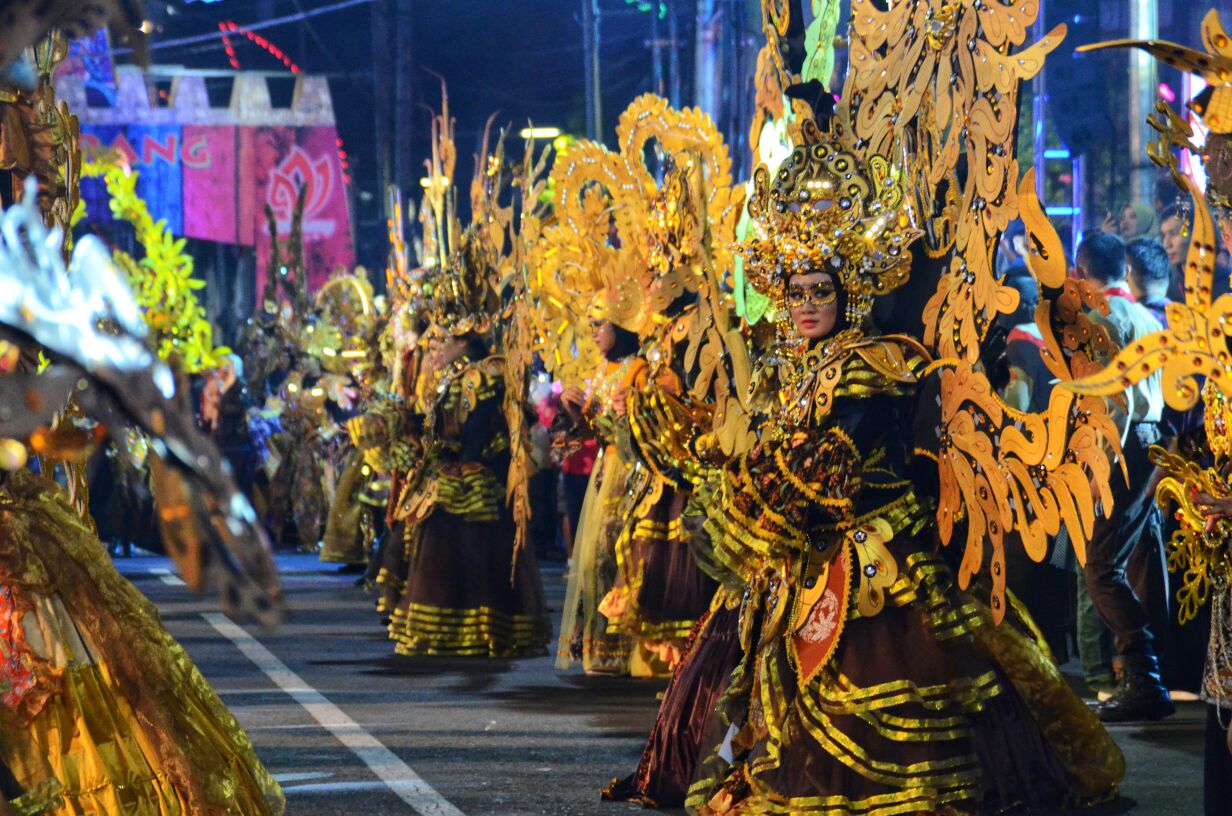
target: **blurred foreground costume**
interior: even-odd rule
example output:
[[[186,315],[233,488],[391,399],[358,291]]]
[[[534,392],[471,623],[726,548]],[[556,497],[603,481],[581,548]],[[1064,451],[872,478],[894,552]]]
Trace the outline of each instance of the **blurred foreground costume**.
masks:
[[[35,90],[1,92],[3,160],[19,200],[0,220],[0,442],[0,793],[8,811],[24,814],[258,814],[282,814],[282,792],[257,758],[247,737],[141,594],[117,573],[86,514],[81,462],[106,437],[119,446],[146,439],[163,538],[190,588],[217,587],[229,611],[271,624],[281,616],[281,601],[268,544],[251,507],[224,472],[221,455],[195,427],[190,407],[177,393],[173,372],[150,352],[142,312],[103,246],[90,237],[81,240],[66,270],[64,230],[76,206],[80,157],[75,118],[55,98],[50,76],[68,49],[64,39],[40,34],[50,25],[70,23],[83,31],[110,18],[130,23],[140,9],[103,2],[83,11],[79,4],[55,3],[15,10],[0,31],[0,63],[9,64],[34,39]],[[51,364],[37,366],[40,353]]]
[[[155,609],[115,568],[86,518],[61,486],[24,469],[28,445],[44,469],[60,459],[75,460],[105,433],[123,445],[126,425],[144,433],[150,442],[153,483],[165,540],[191,585],[218,584],[234,609],[272,621],[278,618],[276,584],[267,545],[252,509],[222,472],[222,457],[195,428],[189,411],[176,400],[170,370],[146,351],[140,314],[103,249],[89,238],[81,242],[68,272],[60,261],[61,233],[44,229],[32,180],[23,203],[10,209],[2,219],[7,250],[0,256],[0,283],[22,307],[0,308],[5,339],[0,339],[0,401],[9,420],[1,425],[7,472],[0,483],[0,763],[0,788],[18,813],[249,814],[282,813],[282,792],[256,757],[249,740],[181,648],[162,627]],[[20,348],[35,341],[56,362],[43,373],[31,374]],[[72,392],[79,420],[52,419]],[[104,321],[117,329],[103,336],[94,327]],[[86,415],[103,420],[103,425],[84,424]]]

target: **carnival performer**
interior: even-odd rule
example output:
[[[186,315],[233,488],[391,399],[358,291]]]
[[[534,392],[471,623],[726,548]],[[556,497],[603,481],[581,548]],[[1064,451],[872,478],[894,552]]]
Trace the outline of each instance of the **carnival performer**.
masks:
[[[610,400],[615,427],[627,430],[625,494],[614,512],[624,528],[614,535],[616,580],[597,610],[610,628],[630,638],[630,674],[673,673],[659,715],[635,773],[609,786],[604,797],[669,807],[681,805],[700,750],[703,728],[740,655],[734,625],[739,596],[717,586],[727,574],[710,559],[703,507],[691,476],[697,464],[661,447],[656,420],[662,402],[688,407],[688,423],[724,431],[732,445],[743,435],[744,407],[733,395],[745,392],[750,365],[723,284],[732,267],[731,244],[744,197],[731,181],[729,152],[712,120],[697,109],[676,110],[660,97],[645,95],[634,101],[618,122],[619,154],[591,142],[576,143],[558,157],[551,174],[557,194],[554,224],[543,231],[546,245],[537,278],[544,322],[537,333],[550,341],[539,351],[554,376],[567,384],[589,376],[587,294],[598,291],[609,319],[641,336],[641,348]],[[657,144],[663,172],[658,180],[646,164],[646,145]],[[562,638],[577,630],[566,617]]]
[[[615,585],[598,607],[613,627],[637,639],[640,649],[639,656],[661,673],[677,665],[690,631],[707,608],[716,583],[698,567],[689,543],[690,530],[682,523],[689,498],[689,485],[680,475],[655,467],[656,457],[638,445],[639,411],[629,409],[630,393],[646,394],[659,388],[670,394],[680,394],[688,387],[683,373],[685,348],[681,335],[697,317],[696,294],[683,292],[663,307],[663,320],[654,322],[651,334],[644,340],[637,375],[614,395],[614,412],[630,422],[638,466],[632,477],[641,489],[630,494],[623,513],[627,521],[619,543],[622,565]],[[666,286],[660,279],[650,291],[661,292]]]
[[[245,385],[243,363],[239,355],[229,354],[219,369],[208,376],[205,392],[202,397],[201,421],[211,438],[226,457],[238,487],[247,495],[251,491],[254,465],[253,448],[248,426],[248,413],[251,407],[251,401]]]
[[[411,538],[408,534],[406,520],[397,518],[398,500],[411,482],[419,477],[420,448],[418,436],[427,399],[434,382],[425,315],[426,305],[420,291],[404,298],[395,296],[390,320],[394,326],[392,392],[385,397],[370,401],[367,414],[359,420],[357,430],[368,437],[364,442],[366,461],[390,481],[384,521],[388,532],[381,545],[379,560],[370,565],[367,578],[376,593],[376,609],[386,626],[405,586]]]
[[[708,549],[703,529],[683,522],[692,487],[670,461],[659,454],[652,429],[656,400],[665,399],[686,401],[697,414],[715,416],[715,391],[724,391],[728,378],[722,337],[726,322],[716,313],[717,272],[726,268],[741,196],[731,185],[729,155],[712,121],[696,110],[673,110],[664,99],[645,94],[624,111],[618,126],[619,156],[599,146],[574,146],[553,169],[553,178],[568,178],[559,198],[570,206],[588,182],[598,182],[616,205],[615,225],[624,267],[631,279],[642,281],[639,331],[642,343],[631,380],[613,394],[613,412],[628,422],[634,458],[621,514],[626,524],[617,542],[618,578],[598,607],[612,628],[634,638],[633,673],[665,673],[676,665],[695,622],[707,611],[717,583],[702,569],[697,556]],[[654,139],[662,150],[663,182],[655,183],[641,150]],[[586,164],[594,159],[602,168],[620,168],[615,177],[591,177]]]
[[[585,391],[576,385],[565,388],[559,397],[563,415],[569,419],[569,445],[588,439],[597,439],[601,445],[585,494],[573,550],[573,559],[562,618],[556,664],[562,670],[579,661],[588,674],[628,674],[631,642],[622,631],[610,631],[607,619],[599,610],[599,604],[614,584],[617,572],[616,545],[624,525],[619,510],[625,491],[631,453],[628,426],[617,416],[612,396],[630,382],[638,344],[635,333],[599,316],[592,322],[593,340],[604,361],[602,370],[597,373]]]
[[[714,727],[712,747],[689,794],[688,806],[698,813],[985,813],[1017,807],[1054,808],[1069,802],[1101,800],[1114,794],[1125,765],[1119,751],[1093,715],[1069,689],[1042,647],[1019,630],[1032,630],[1024,611],[1017,609],[998,627],[986,605],[957,590],[945,562],[935,554],[931,503],[912,479],[914,409],[930,355],[911,337],[879,335],[871,317],[875,298],[905,283],[912,258],[907,246],[919,235],[909,217],[903,190],[879,161],[862,162],[831,133],[805,126],[803,142],[773,178],[763,166],[755,173],[751,237],[742,247],[751,280],[778,303],[798,352],[782,374],[778,409],[759,426],[757,445],[724,465],[716,528],[715,553],[747,582],[739,629],[745,651]]]
[[[389,617],[389,632],[399,654],[514,657],[543,654],[552,635],[539,573],[531,552],[517,545],[517,527],[506,498],[507,474],[513,460],[512,435],[504,410],[507,375],[504,355],[491,353],[488,336],[499,333],[499,255],[489,221],[476,212],[476,223],[464,231],[456,216],[456,192],[452,187],[453,125],[446,106],[434,123],[433,158],[421,216],[425,226],[424,255],[428,267],[423,288],[429,322],[429,366],[434,378],[430,391],[419,382],[422,400],[412,407],[413,442],[418,448],[418,460],[397,488],[390,515],[402,539],[389,542],[383,585]],[[488,169],[501,166],[499,157],[489,161],[486,152],[476,162],[480,185],[489,179]],[[405,564],[404,574],[387,571],[401,559]]]
[[[337,429],[329,474],[329,505],[319,556],[322,562],[342,564],[343,571],[361,573],[365,571],[380,528],[378,512],[383,488],[377,474],[356,442],[357,421],[377,395],[388,391],[388,377],[379,348],[379,337],[385,321],[364,270],[360,268],[353,274],[336,276],[317,293],[317,303],[323,307],[314,347],[319,348],[322,365],[333,374],[343,377],[339,408],[330,414]]]
[[[432,297],[434,311],[432,365],[440,373],[434,391],[424,409],[420,439],[425,455],[418,474],[406,484],[397,500],[394,518],[402,522],[409,557],[405,585],[392,611],[389,631],[399,654],[445,654],[508,657],[542,653],[551,634],[538,571],[528,550],[515,551],[512,522],[504,502],[504,468],[508,467],[509,443],[502,412],[502,359],[489,354],[481,332],[488,326],[481,293],[468,289],[479,300],[468,300],[466,287],[484,287],[483,270],[454,269],[436,281]],[[461,276],[469,276],[469,283],[460,283]]]

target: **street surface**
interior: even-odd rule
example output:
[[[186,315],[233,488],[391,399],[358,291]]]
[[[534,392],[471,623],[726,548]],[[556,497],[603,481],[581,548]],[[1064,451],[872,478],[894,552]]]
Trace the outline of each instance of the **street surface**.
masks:
[[[355,578],[307,556],[278,556],[292,618],[275,631],[237,627],[216,612],[215,598],[190,595],[162,558],[116,559],[119,566],[158,606],[168,629],[185,647],[252,738],[261,757],[285,788],[290,816],[411,814],[465,816],[615,816],[646,811],[636,806],[600,802],[598,792],[614,776],[631,772],[653,721],[664,682],[558,675],[549,656],[518,661],[396,657],[365,591],[354,586]],[[1202,812],[1201,785],[1203,710],[1199,703],[1184,703],[1175,717],[1157,725],[1116,727],[1113,732],[1126,754],[1129,769],[1121,800],[1088,816],[1134,813],[1143,816],[1196,816]],[[559,565],[547,564],[543,580],[558,621],[564,590]]]

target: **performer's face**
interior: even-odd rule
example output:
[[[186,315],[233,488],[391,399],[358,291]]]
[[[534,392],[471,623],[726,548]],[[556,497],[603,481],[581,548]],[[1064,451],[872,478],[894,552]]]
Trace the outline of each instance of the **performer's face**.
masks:
[[[1165,220],[1161,225],[1161,239],[1170,262],[1173,267],[1179,267],[1184,262],[1186,253],[1188,248],[1183,234],[1183,226],[1180,217],[1172,216]]]
[[[804,338],[810,340],[826,337],[833,331],[837,320],[837,292],[832,276],[823,272],[791,275],[787,286],[786,299],[791,319],[797,332]]]
[[[591,321],[592,337],[601,355],[605,355],[612,349],[615,344],[615,332],[610,322],[606,321]]]
[[[467,349],[467,340],[463,337],[450,336],[441,339],[435,349],[434,364],[439,368],[445,368],[463,356]]]

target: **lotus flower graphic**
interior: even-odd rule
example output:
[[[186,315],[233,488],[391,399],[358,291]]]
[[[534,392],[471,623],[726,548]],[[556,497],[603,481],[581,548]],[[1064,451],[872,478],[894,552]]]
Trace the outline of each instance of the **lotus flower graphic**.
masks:
[[[267,201],[272,209],[281,231],[289,228],[300,186],[307,185],[304,212],[304,231],[330,235],[334,232],[335,225],[332,219],[315,219],[324,212],[332,197],[335,184],[334,165],[326,155],[314,161],[300,146],[296,145],[272,173],[267,194]]]

